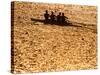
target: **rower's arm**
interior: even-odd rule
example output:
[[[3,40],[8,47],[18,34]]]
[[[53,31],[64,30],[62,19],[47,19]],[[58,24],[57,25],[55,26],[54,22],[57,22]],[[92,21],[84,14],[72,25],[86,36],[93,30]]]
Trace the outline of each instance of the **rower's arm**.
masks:
[[[64,17],[67,19],[68,19],[68,17]]]

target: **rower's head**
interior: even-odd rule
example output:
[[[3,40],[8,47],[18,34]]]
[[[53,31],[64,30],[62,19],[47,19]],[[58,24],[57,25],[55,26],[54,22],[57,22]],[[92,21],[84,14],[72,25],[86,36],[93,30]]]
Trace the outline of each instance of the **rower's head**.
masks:
[[[61,15],[61,12],[59,12],[59,15]]]
[[[51,12],[52,16],[54,13],[52,10]]]
[[[44,11],[47,13],[48,13],[48,10]]]
[[[62,13],[62,16],[64,16],[64,13]]]

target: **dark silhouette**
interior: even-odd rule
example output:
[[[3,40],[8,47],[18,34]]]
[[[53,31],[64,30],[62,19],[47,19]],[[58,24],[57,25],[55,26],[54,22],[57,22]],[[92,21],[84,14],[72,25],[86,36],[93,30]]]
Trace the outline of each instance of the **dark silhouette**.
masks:
[[[33,21],[34,25],[38,25],[34,23],[39,22],[45,23],[43,24],[45,25],[50,24],[48,25],[53,24],[61,26],[67,26],[80,27],[86,28],[91,30],[95,30],[93,29],[88,27],[85,27],[86,25],[91,26],[95,26],[95,24],[89,24],[81,23],[72,21],[68,21],[70,20],[63,14],[65,13],[58,12],[60,13],[56,16],[55,16],[53,11],[52,10],[51,15],[48,14],[48,10],[46,10],[44,16],[45,19],[44,20],[40,19],[31,18],[31,21]],[[12,22],[13,24],[13,19]],[[95,31],[93,32],[96,33]],[[12,10],[12,12],[13,12],[13,11]],[[83,26],[82,27],[82,25],[83,25]]]
[[[69,20],[65,20],[69,18],[65,17],[64,13],[59,12],[59,13],[56,17],[53,11],[51,11],[51,15],[48,14],[48,10],[46,10],[44,16],[45,20],[44,18],[44,23],[49,24],[56,24],[61,25],[59,24],[63,25],[69,22],[67,21]],[[40,21],[42,20],[37,20]]]
[[[44,16],[45,19],[45,23],[48,23],[49,21],[49,17],[48,10],[46,10]]]
[[[66,16],[65,17],[63,12],[61,18],[61,22],[63,25],[66,21],[66,19],[68,19]]]
[[[61,12],[59,12],[59,13],[56,18],[57,18],[57,24],[61,24]]]
[[[88,24],[84,24],[84,23],[77,23],[77,22],[72,22],[68,20],[68,18],[64,15],[64,13],[59,12],[59,14],[56,17],[53,11],[51,12],[51,15],[48,14],[48,10],[46,10],[44,16],[45,19],[43,20],[42,19],[35,19],[35,18],[31,18],[32,21],[34,21],[34,24],[35,24],[35,22],[39,21],[38,22],[43,22],[44,24],[46,23],[46,26],[47,24],[55,24],[55,25],[60,25],[60,26],[74,26],[74,27],[82,27],[82,26],[80,26],[80,25],[84,25],[84,26]],[[73,25],[73,24],[75,24]],[[79,25],[79,24],[81,24]],[[89,25],[90,25],[90,24]]]
[[[50,23],[53,24],[55,23],[55,16],[53,11],[52,10],[50,17]]]
[[[51,15],[48,14],[48,10],[46,10],[44,16],[45,19],[44,20],[31,18],[31,20],[35,22],[35,21],[44,22],[46,24],[50,24],[63,25],[67,25],[72,23],[68,22],[68,19],[66,22],[66,18],[69,19],[66,17],[65,17],[64,13],[59,12],[59,13],[56,17],[53,11],[51,11]]]

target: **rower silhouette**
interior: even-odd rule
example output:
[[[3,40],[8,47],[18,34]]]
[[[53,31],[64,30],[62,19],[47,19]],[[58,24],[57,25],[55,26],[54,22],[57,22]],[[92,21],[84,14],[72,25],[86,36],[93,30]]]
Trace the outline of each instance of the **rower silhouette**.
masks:
[[[61,24],[61,12],[59,12],[59,13],[56,18],[57,18],[57,24]]]
[[[44,16],[45,19],[45,23],[48,23],[49,21],[49,17],[48,10],[46,10]]]
[[[55,16],[53,11],[52,10],[50,17],[50,23],[53,24],[55,23]]]
[[[63,12],[61,18],[61,22],[62,24],[66,23],[66,19],[68,19],[66,16],[65,17]]]

